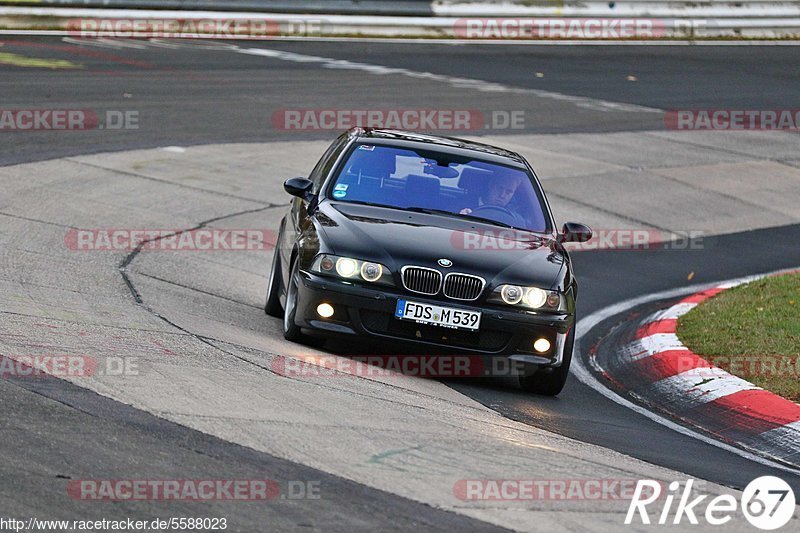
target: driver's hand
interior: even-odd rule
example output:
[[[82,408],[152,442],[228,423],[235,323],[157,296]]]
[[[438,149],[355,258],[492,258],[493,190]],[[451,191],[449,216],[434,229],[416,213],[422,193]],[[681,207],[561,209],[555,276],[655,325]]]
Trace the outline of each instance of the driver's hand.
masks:
[[[461,214],[467,215],[473,212],[472,211],[470,208],[464,208],[458,213]]]

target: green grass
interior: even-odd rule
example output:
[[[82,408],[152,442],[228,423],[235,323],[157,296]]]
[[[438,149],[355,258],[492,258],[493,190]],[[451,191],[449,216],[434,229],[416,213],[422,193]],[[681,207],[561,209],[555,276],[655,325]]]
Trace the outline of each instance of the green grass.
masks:
[[[707,300],[679,319],[678,334],[683,343],[694,352],[720,368],[796,402],[800,402],[800,272],[774,277],[766,278],[727,290]]]

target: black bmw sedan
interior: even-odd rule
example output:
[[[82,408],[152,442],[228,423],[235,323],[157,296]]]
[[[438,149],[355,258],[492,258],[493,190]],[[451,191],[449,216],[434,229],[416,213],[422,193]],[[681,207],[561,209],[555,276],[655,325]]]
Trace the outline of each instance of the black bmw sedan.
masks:
[[[563,242],[589,240],[592,231],[584,225],[567,222],[559,233],[540,184],[532,168],[519,154],[496,147],[460,139],[400,131],[354,128],[339,136],[325,152],[308,178],[292,178],[284,183],[285,190],[295,197],[281,222],[268,284],[265,312],[283,319],[284,338],[302,343],[332,336],[366,337],[411,343],[428,354],[454,350],[487,360],[503,359],[515,362],[522,389],[551,396],[562,391],[570,364],[575,333],[577,284]]]

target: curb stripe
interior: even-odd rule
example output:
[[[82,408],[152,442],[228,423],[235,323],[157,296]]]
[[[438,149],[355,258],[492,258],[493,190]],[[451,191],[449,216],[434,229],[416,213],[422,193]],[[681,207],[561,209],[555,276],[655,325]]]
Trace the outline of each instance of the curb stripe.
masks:
[[[714,402],[720,409],[735,409],[751,419],[757,419],[765,424],[772,425],[767,430],[772,429],[792,423],[800,422],[800,405],[763,389],[738,391],[718,399]]]
[[[696,293],[685,298],[681,302],[682,304],[686,304],[691,303],[698,304],[720,293],[725,289],[717,287],[718,288],[708,289],[708,290]]]
[[[675,334],[677,327],[677,319],[663,319],[650,322],[645,324],[638,329],[636,335],[637,338],[647,337],[648,336],[661,333],[668,333]]]
[[[623,335],[621,343],[610,356],[608,370],[596,365],[617,387],[691,425],[701,428],[722,440],[764,453],[771,457],[795,463],[800,462],[800,405],[761,388],[712,364],[683,345],[676,333],[678,319],[703,302],[726,290],[751,280],[744,279],[725,283],[690,295],[670,307],[656,312],[640,320],[632,340],[626,342]]]
[[[677,319],[692,310],[698,304],[689,302],[687,303],[682,302],[660,312],[655,315],[660,319]]]
[[[685,347],[674,333],[659,333],[635,340],[623,349],[622,356],[629,362],[634,362],[644,358],[651,357],[662,352],[671,351],[688,351],[688,348]]]
[[[636,361],[633,371],[647,376],[649,382],[656,382],[664,379],[668,379],[696,369],[703,369],[707,372],[714,367],[707,361],[688,350],[667,350],[656,354],[648,358]]]
[[[648,389],[647,393],[660,395],[669,399],[670,409],[682,411],[692,409],[715,401],[722,397],[730,395],[732,391],[739,391],[746,387],[756,387],[744,380],[726,373],[715,376],[711,379],[707,378],[709,368],[703,373],[692,371],[680,374],[658,381]]]

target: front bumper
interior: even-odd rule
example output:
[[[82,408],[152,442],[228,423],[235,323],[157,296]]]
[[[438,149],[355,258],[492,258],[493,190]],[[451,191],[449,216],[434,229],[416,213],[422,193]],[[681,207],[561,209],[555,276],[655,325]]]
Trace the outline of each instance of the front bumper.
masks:
[[[305,333],[319,336],[356,335],[394,341],[443,350],[493,357],[505,357],[517,362],[556,367],[563,362],[567,334],[573,326],[574,316],[566,313],[558,314],[529,312],[482,305],[476,302],[471,305],[452,300],[434,300],[423,295],[400,293],[396,287],[367,287],[301,271],[295,320]],[[394,315],[398,299],[482,312],[480,328],[477,332],[457,330],[397,319]],[[550,341],[551,347],[547,353],[538,353],[533,348],[533,340],[544,337]],[[321,318],[316,311],[317,305],[324,302],[332,305],[335,311],[331,318]]]

